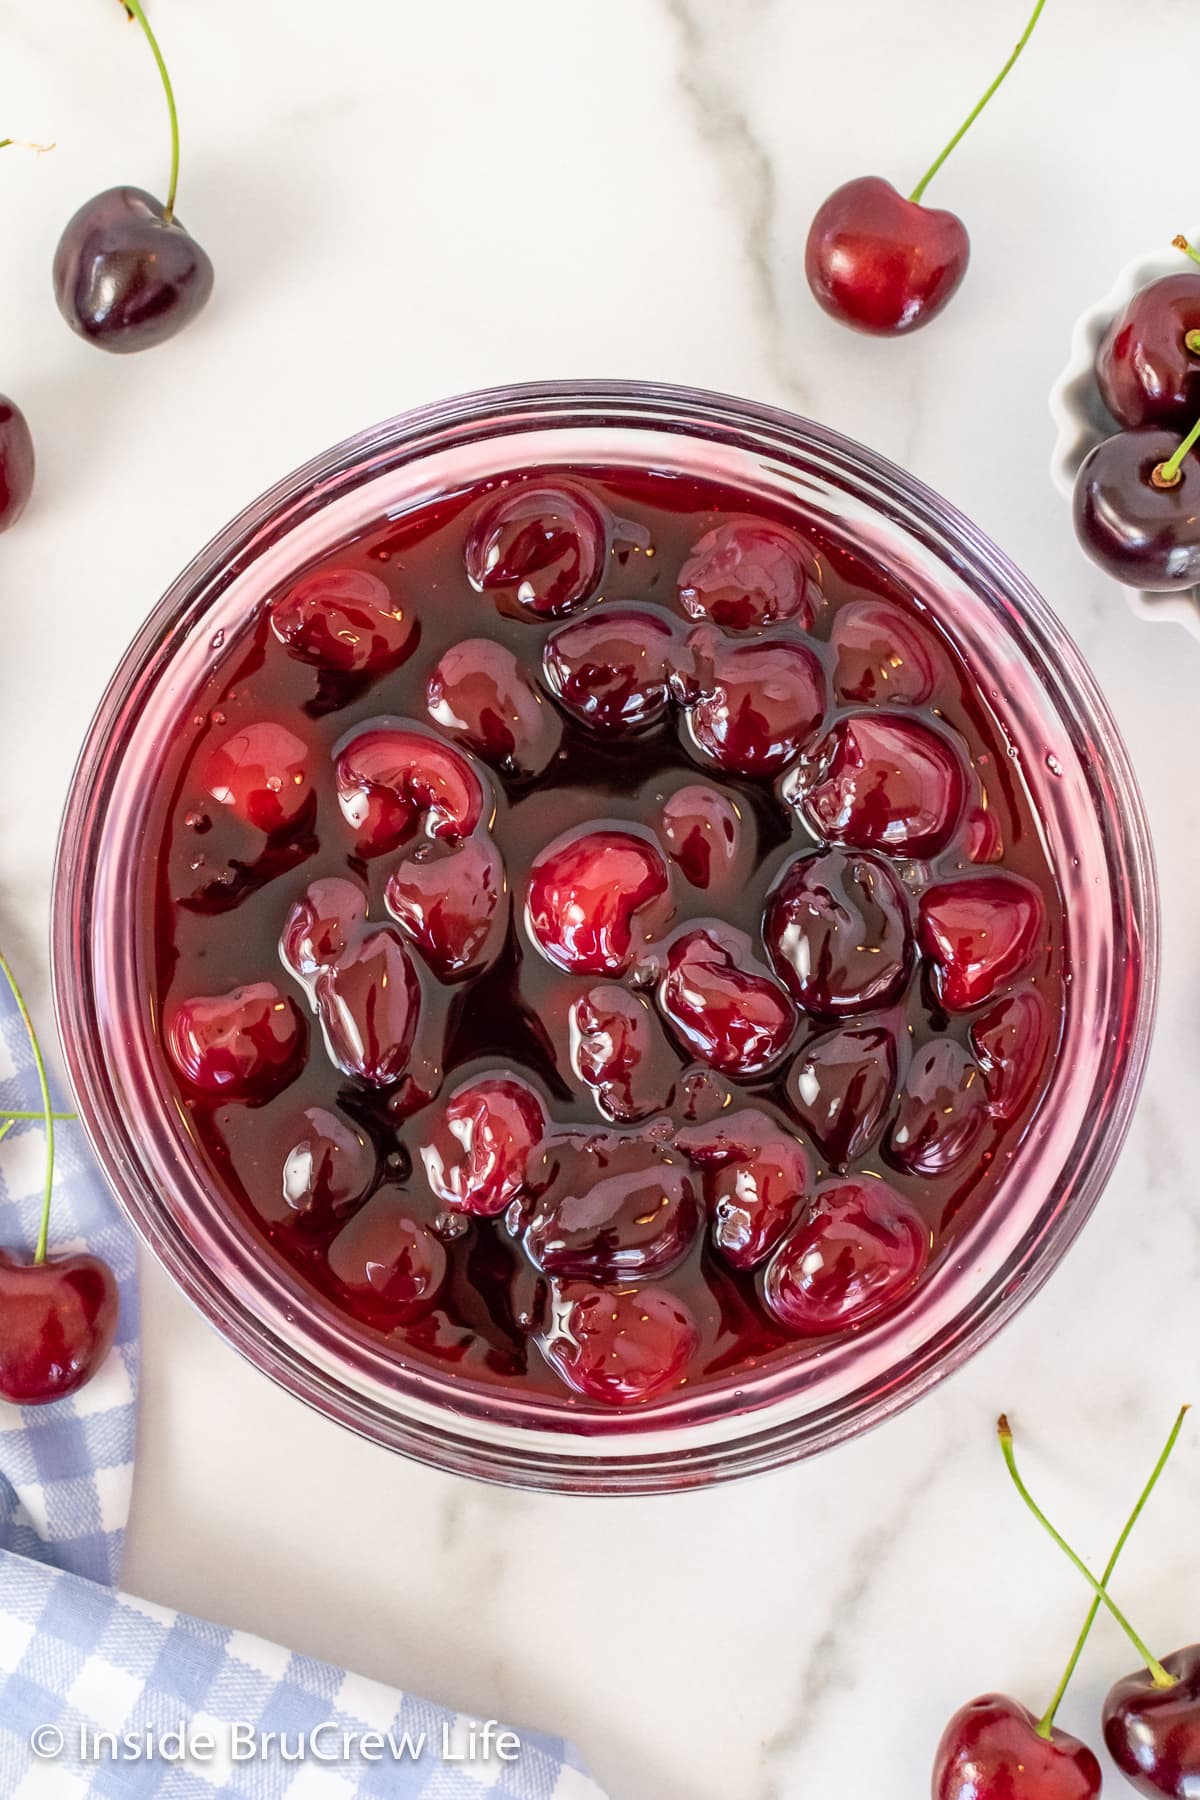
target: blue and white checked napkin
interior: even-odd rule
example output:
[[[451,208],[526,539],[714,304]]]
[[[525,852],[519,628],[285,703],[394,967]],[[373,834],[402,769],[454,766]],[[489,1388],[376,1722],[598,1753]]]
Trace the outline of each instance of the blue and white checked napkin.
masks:
[[[70,1800],[89,1795],[130,1800],[208,1800],[221,1793],[263,1800],[419,1800],[605,1800],[567,1743],[526,1730],[485,1738],[479,1722],[264,1641],[130,1597],[115,1589],[130,1498],[135,1440],[138,1322],[134,1244],[74,1123],[59,1125],[50,1250],[90,1249],[107,1259],[120,1281],[122,1312],[116,1345],[101,1373],[76,1395],[49,1407],[20,1409],[0,1403],[0,1795],[5,1800]],[[45,1143],[40,1123],[17,1124],[0,1143],[0,1247],[31,1252],[39,1230]],[[0,1109],[38,1105],[33,1053],[8,991],[0,995]]]

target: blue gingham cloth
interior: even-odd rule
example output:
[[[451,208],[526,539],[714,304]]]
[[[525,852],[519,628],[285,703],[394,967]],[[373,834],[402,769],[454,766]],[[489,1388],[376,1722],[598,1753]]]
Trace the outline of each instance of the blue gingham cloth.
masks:
[[[605,1800],[565,1741],[475,1720],[254,1637],[130,1597],[115,1588],[130,1497],[134,1450],[138,1345],[135,1253],[131,1235],[88,1154],[78,1125],[58,1126],[51,1251],[89,1248],[108,1260],[120,1283],[122,1311],[115,1348],[101,1372],[75,1396],[48,1407],[19,1409],[0,1402],[0,1795],[5,1800],[70,1800],[89,1795],[131,1800],[208,1800],[221,1793],[265,1800],[419,1800]],[[0,1247],[26,1253],[36,1243],[44,1175],[44,1139],[40,1122],[13,1127],[0,1144]],[[38,1105],[33,1055],[8,990],[0,994],[0,1109]]]

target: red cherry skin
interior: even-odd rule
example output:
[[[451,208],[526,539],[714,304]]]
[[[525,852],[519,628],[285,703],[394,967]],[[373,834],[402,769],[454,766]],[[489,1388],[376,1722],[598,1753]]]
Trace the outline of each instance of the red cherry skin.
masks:
[[[1140,1794],[1172,1800],[1193,1800],[1200,1791],[1200,1644],[1187,1647],[1161,1658],[1164,1667],[1176,1679],[1172,1688],[1156,1687],[1148,1669],[1140,1670],[1117,1682],[1106,1697],[1103,1709],[1104,1738],[1110,1755],[1131,1786]]]
[[[565,711],[591,729],[606,736],[627,733],[656,724],[666,716],[670,701],[669,680],[676,657],[676,632],[669,620],[643,609],[605,606],[590,616],[570,622],[551,635],[544,649],[543,666],[547,686]]]
[[[684,691],[690,690],[686,714],[690,737],[700,753],[731,773],[755,777],[775,774],[795,758],[823,720],[826,701],[826,679],[817,657],[803,644],[779,642],[732,644],[717,642],[708,628],[701,628],[689,639],[695,674],[678,678]]]
[[[722,887],[731,876],[739,858],[743,835],[742,817],[736,805],[717,789],[697,783],[679,789],[665,801],[662,812],[661,837],[672,859],[692,885],[703,890]]]
[[[809,286],[822,308],[840,322],[871,335],[900,335],[925,326],[944,309],[964,279],[970,256],[970,239],[962,220],[952,212],[926,207],[902,196],[891,184],[879,177],[861,177],[840,186],[819,208],[808,235],[805,264]]]
[[[14,525],[24,511],[32,492],[35,474],[35,454],[32,436],[26,420],[19,407],[7,397],[0,395],[0,533]]]
[[[532,1157],[544,1139],[547,1123],[546,1109],[536,1090],[517,1078],[496,1071],[475,1078],[451,1096],[429,1142],[421,1148],[421,1157],[431,1189],[451,1209],[487,1217],[499,1215],[526,1190]]]
[[[339,803],[343,816],[357,835],[361,853],[373,855],[394,848],[413,834],[422,818],[431,838],[465,838],[478,827],[486,798],[480,779],[464,756],[428,732],[401,725],[378,725],[358,731],[341,747],[336,758],[336,779]]]
[[[546,1177],[522,1236],[527,1254],[538,1268],[564,1278],[616,1283],[660,1277],[677,1267],[689,1252],[700,1230],[701,1212],[696,1183],[684,1159],[642,1134],[605,1132],[559,1134],[546,1147]]]
[[[554,710],[532,686],[512,650],[490,639],[475,638],[461,641],[446,651],[427,680],[426,699],[429,716],[439,728],[495,769],[530,777],[541,773],[552,760],[561,742],[561,724]]]
[[[840,1017],[875,1009],[897,998],[907,984],[915,956],[907,895],[887,865],[875,858],[834,849],[823,854],[799,856],[783,870],[769,893],[764,921],[764,941],[773,968],[807,1012]]]
[[[933,1039],[915,1054],[887,1141],[888,1154],[898,1166],[915,1175],[936,1178],[959,1166],[976,1146],[989,1117],[988,1097],[982,1072],[967,1050],[952,1039]]]
[[[786,1051],[796,1024],[795,1010],[787,994],[754,957],[747,934],[715,921],[687,930],[672,942],[658,993],[659,1006],[667,1022],[688,1051],[722,1073],[737,1078],[747,1078],[771,1068]]]
[[[367,897],[355,883],[340,877],[323,877],[313,882],[289,911],[280,937],[280,954],[285,966],[301,981],[310,981],[324,968],[331,966],[361,937],[368,910]]]
[[[1048,1738],[1038,1734],[1036,1717],[1022,1704],[1002,1694],[986,1694],[965,1705],[949,1720],[934,1759],[931,1800],[1098,1800],[1102,1790],[1102,1770],[1096,1757],[1089,1747],[1059,1728],[1053,1728]]]
[[[841,1170],[865,1151],[877,1135],[897,1090],[898,1054],[895,1033],[885,1025],[840,1029],[810,1041],[795,1059],[787,1075],[787,1097],[793,1111],[833,1169]]]
[[[568,1384],[586,1398],[607,1405],[642,1405],[682,1382],[699,1344],[699,1333],[688,1309],[669,1289],[655,1286],[610,1288],[577,1281],[564,1283],[556,1292],[554,1304],[555,1324],[543,1343],[544,1356]]]
[[[54,257],[53,285],[60,312],[72,329],[86,340],[112,353],[130,353],[160,344],[179,332],[205,306],[213,287],[213,267],[205,251],[153,196],[136,187],[114,187],[95,196],[77,211],[64,230]]]
[[[804,630],[810,629],[823,598],[814,559],[804,542],[784,527],[750,518],[728,520],[697,540],[679,573],[677,589],[680,605],[691,619],[707,619],[729,630],[749,630],[782,621],[794,621]]]
[[[980,805],[969,810],[964,821],[964,847],[968,859],[975,865],[991,865],[1004,860],[1005,847],[1002,827],[994,809]]]
[[[280,1166],[279,1206],[274,1219],[324,1227],[354,1210],[372,1185],[376,1171],[376,1153],[366,1136],[345,1117],[324,1107],[315,1106],[304,1109],[292,1122],[286,1133],[287,1147]]]
[[[896,704],[923,705],[932,698],[947,662],[936,644],[903,610],[886,602],[866,600],[841,606],[832,622],[831,641],[836,654],[834,688],[839,700],[849,703],[888,705]]]
[[[920,859],[931,857],[946,847],[962,815],[966,798],[966,774],[958,751],[943,734],[903,712],[857,712],[841,718],[814,749],[810,763],[786,797],[798,802],[818,835],[851,847]]]
[[[490,836],[480,831],[464,843],[453,847],[438,847],[433,855],[405,857],[388,877],[385,893],[386,907],[416,945],[434,974],[447,983],[464,979],[491,965],[503,945],[509,917],[508,882],[501,854]]]
[[[429,1227],[403,1213],[397,1196],[383,1190],[348,1222],[328,1246],[328,1264],[333,1276],[359,1300],[399,1323],[407,1323],[424,1315],[433,1307],[445,1282],[448,1264],[445,1249]]]
[[[880,1179],[832,1184],[819,1189],[809,1215],[781,1246],[764,1272],[763,1295],[770,1312],[789,1330],[799,1336],[822,1335],[847,1330],[875,1320],[907,1296],[925,1271],[930,1251],[930,1232],[911,1204]]]
[[[684,1127],[676,1134],[675,1147],[704,1172],[704,1187],[714,1243],[733,1268],[752,1270],[766,1259],[786,1235],[807,1200],[812,1181],[809,1160],[801,1143],[774,1119],[758,1109],[748,1109],[702,1124]]]
[[[1200,354],[1187,346],[1188,334],[1200,332],[1200,272],[1185,270],[1154,282],[1139,292],[1113,320],[1096,354],[1096,378],[1102,401],[1119,424],[1129,429],[1159,425],[1186,434],[1200,413]]]
[[[511,614],[548,618],[564,616],[593,597],[602,579],[607,551],[607,533],[595,506],[582,494],[567,488],[526,482],[484,502],[471,525],[466,548],[466,574],[475,588],[500,600]]]
[[[369,570],[324,567],[303,577],[271,604],[269,615],[273,632],[295,658],[315,666],[347,673],[377,672],[399,666],[415,649],[419,633],[413,610],[395,599],[384,579]]]
[[[597,1105],[608,1118],[625,1123],[639,1121],[665,1109],[671,1097],[673,1063],[658,1022],[643,998],[614,983],[599,983],[572,1003],[569,1014],[570,1056],[573,1071],[594,1093]]]
[[[584,975],[620,975],[631,966],[640,948],[651,938],[646,925],[660,914],[669,892],[669,874],[661,854],[648,840],[625,831],[605,830],[563,834],[543,850],[532,864],[526,903],[526,921],[530,936],[548,960],[568,973]]]
[[[231,1099],[263,1099],[287,1085],[297,1073],[307,1045],[306,1026],[294,1003],[268,981],[241,986],[224,995],[192,998],[177,1004],[167,1016],[165,1045],[179,1073],[198,1091]]]
[[[990,999],[997,990],[1029,967],[1046,930],[1045,906],[1039,889],[1021,876],[1002,872],[988,875],[971,876],[926,889],[919,906],[918,937],[922,950],[933,965],[935,986],[942,1005],[950,1012],[969,1011]]]
[[[406,1074],[422,1000],[415,970],[400,936],[389,927],[381,927],[364,936],[315,977],[313,993],[331,1060],[346,1074],[371,1086],[389,1087]]]
[[[1046,1003],[1036,989],[1029,988],[1002,999],[972,1022],[970,1033],[971,1048],[982,1069],[992,1112],[1001,1119],[1015,1117],[1025,1104],[1044,1071],[1052,1026]]]
[[[207,794],[254,828],[270,835],[293,826],[311,801],[313,790],[308,768],[309,752],[303,740],[277,721],[261,721],[237,728],[205,757],[200,774]]]
[[[114,1340],[119,1311],[119,1294],[115,1277],[106,1263],[88,1253],[49,1257],[41,1264],[20,1262],[7,1251],[0,1250],[0,1398],[21,1406],[49,1404],[77,1391],[99,1370]]]
[[[1153,473],[1173,457],[1181,441],[1175,433],[1154,426],[1117,434],[1094,447],[1079,469],[1074,490],[1074,522],[1080,543],[1091,559],[1116,581],[1149,592],[1181,591],[1200,584],[1200,459],[1194,451],[1184,458],[1178,483],[1166,489],[1155,484]]]

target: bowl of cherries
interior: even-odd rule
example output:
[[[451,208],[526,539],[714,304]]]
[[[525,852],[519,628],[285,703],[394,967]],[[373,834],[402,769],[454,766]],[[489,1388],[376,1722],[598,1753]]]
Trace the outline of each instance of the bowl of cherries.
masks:
[[[976,1349],[1043,1283],[1094,1206],[1125,1132],[1148,1049],[1157,968],[1155,884],[1141,803],[1112,721],[1074,647],[1029,585],[964,518],[871,452],[779,411],[685,389],[598,383],[508,388],[417,410],[333,449],[259,499],[196,559],[152,614],[111,681],[82,753],[64,821],[55,882],[54,963],[57,1012],[82,1119],[126,1212],[187,1295],[253,1363],[330,1416],[396,1450],[479,1477],[565,1491],[656,1492],[764,1469],[831,1445],[907,1404]]]
[[[1087,555],[1124,587],[1135,611],[1146,618],[1176,622],[1200,636],[1200,457],[1200,257],[1190,241],[1182,236],[1160,254],[1129,264],[1108,294],[1076,323],[1069,363],[1050,394],[1057,435],[1051,467],[1055,485],[1073,504],[1077,535]]]

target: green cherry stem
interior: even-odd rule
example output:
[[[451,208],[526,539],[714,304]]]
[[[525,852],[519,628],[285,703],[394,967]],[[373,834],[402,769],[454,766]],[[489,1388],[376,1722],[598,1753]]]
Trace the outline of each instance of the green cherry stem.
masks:
[[[1179,234],[1172,241],[1173,246],[1185,254],[1195,262],[1200,263],[1200,254],[1183,234]]]
[[[1090,1586],[1099,1601],[1105,1605],[1144,1661],[1156,1688],[1170,1688],[1176,1685],[1176,1680],[1152,1654],[1102,1584],[1091,1572],[1034,1501],[1017,1469],[1011,1428],[1006,1415],[1001,1415],[997,1427],[1000,1444],[1010,1476],[1022,1500],[1047,1533]]]
[[[1038,0],[1021,37],[1005,65],[962,125],[922,177],[910,195],[911,202],[919,204],[929,184],[985,109],[1015,66],[1031,37],[1047,0]]]
[[[162,82],[169,114],[171,141],[171,161],[169,186],[165,206],[165,218],[168,223],[172,221],[178,184],[180,147],[178,117],[174,93],[168,70],[157,40],[140,0],[122,0],[125,10],[141,27],[155,60]]]
[[[46,1133],[46,1166],[42,1215],[34,1260],[35,1264],[45,1263],[48,1244],[49,1219],[54,1170],[55,1148],[54,1119],[45,1064],[33,1023],[21,992],[6,958],[0,952],[0,970],[7,982],[27,1030],[38,1074],[43,1104],[42,1115]]]
[[[1127,1542],[1175,1447],[1189,1409],[1185,1404],[1180,1410],[1160,1456],[1127,1521],[1113,1549],[1101,1579],[1101,1585],[1107,1589]],[[1072,1653],[1051,1702],[1037,1727],[1038,1735],[1047,1740],[1051,1738],[1055,1717],[1074,1674],[1100,1608],[1101,1601],[1098,1595],[1092,1602]]]
[[[44,1121],[46,1115],[43,1110],[20,1110],[0,1109],[0,1118],[7,1121],[11,1124],[19,1121],[34,1120]],[[73,1122],[77,1120],[77,1114],[65,1111],[53,1111],[51,1117],[57,1122]]]
[[[1151,472],[1150,480],[1155,487],[1161,490],[1170,490],[1179,485],[1182,478],[1182,466],[1187,456],[1200,441],[1200,418],[1180,445],[1173,456],[1166,462],[1158,464]]]

